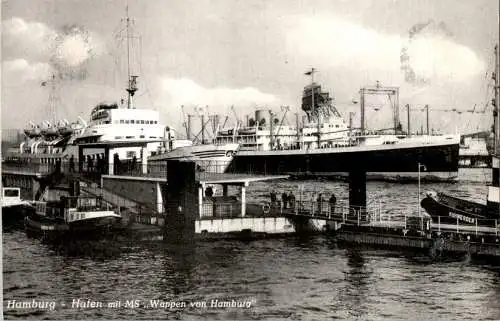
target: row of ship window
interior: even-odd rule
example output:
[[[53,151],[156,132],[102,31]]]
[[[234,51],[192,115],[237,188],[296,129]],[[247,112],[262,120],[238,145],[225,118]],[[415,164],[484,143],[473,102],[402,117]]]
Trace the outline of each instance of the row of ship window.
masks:
[[[137,137],[135,136],[125,136],[126,139],[134,139]],[[115,136],[115,139],[122,139],[125,137],[123,136]],[[150,139],[162,138],[161,137],[153,136],[149,136]],[[140,135],[139,138],[146,138],[146,136],[144,135]]]
[[[148,120],[125,120],[121,119],[123,120],[115,120],[114,123],[116,124],[120,123],[121,124],[158,124],[158,121]]]
[[[116,120],[115,119],[114,124],[158,124],[158,121],[148,120]],[[98,124],[111,124],[111,121],[107,120],[105,120],[96,122]]]

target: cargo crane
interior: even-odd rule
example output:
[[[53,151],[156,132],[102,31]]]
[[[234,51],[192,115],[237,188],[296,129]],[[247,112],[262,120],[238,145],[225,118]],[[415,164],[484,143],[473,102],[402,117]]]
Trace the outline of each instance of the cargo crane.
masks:
[[[387,95],[392,106],[393,115],[394,129],[395,134],[401,131],[401,126],[399,118],[399,87],[381,86],[379,81],[377,81],[375,86],[364,87],[360,89],[360,112],[361,122],[360,126],[362,135],[365,131],[365,95]],[[392,103],[392,96],[396,97],[394,103]]]

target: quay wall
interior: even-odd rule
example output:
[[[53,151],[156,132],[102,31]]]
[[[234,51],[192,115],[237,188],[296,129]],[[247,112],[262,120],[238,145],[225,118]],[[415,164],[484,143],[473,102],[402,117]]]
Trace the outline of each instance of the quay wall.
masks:
[[[427,251],[432,255],[443,254],[457,254],[470,255],[476,257],[483,257],[500,258],[500,243],[489,243],[462,241],[453,240],[437,237],[418,237],[395,235],[380,233],[370,233],[366,231],[347,231],[337,230],[334,235],[337,242],[361,245],[361,244],[387,248],[388,250],[396,248],[409,248]]]
[[[367,244],[385,246],[388,248],[393,247],[407,248],[411,248],[430,249],[433,243],[433,240],[420,237],[409,237],[394,235],[373,234],[364,232],[355,232],[341,231],[341,230],[336,232],[335,236],[337,240],[350,243],[361,244]]]

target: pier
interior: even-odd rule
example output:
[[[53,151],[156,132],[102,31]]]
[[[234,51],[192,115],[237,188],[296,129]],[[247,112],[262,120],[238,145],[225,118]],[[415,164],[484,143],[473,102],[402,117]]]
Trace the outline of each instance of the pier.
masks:
[[[285,175],[216,174],[197,171],[194,162],[173,161],[168,163],[168,170],[164,169],[160,175],[111,174],[89,173],[84,170],[70,172],[65,163],[60,167],[64,185],[70,180],[78,180],[81,193],[100,196],[124,217],[124,232],[133,238],[185,243],[201,239],[225,239],[229,238],[248,239],[319,233],[330,235],[339,243],[355,245],[381,246],[385,248],[405,248],[426,251],[433,255],[450,253],[464,255],[497,257],[500,253],[498,239],[499,225],[496,220],[482,224],[463,224],[458,219],[453,223],[438,219],[433,221],[427,216],[388,215],[376,202],[367,202],[366,191],[366,172],[352,169],[349,175],[348,204],[337,204],[333,207],[326,200],[320,203],[315,200],[298,199],[289,204],[264,202],[247,202],[247,187],[255,182],[289,178]],[[43,167],[4,169],[2,177],[5,186],[20,185],[26,195],[40,195],[40,180],[50,177],[55,164],[44,164]],[[219,191],[213,194],[209,190],[215,188]]]

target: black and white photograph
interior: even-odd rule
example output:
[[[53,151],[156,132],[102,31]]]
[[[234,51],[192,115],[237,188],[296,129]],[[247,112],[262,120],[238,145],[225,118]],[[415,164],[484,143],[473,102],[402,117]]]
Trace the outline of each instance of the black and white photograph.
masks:
[[[496,0],[1,0],[1,214],[2,320],[500,320],[500,2]]]

